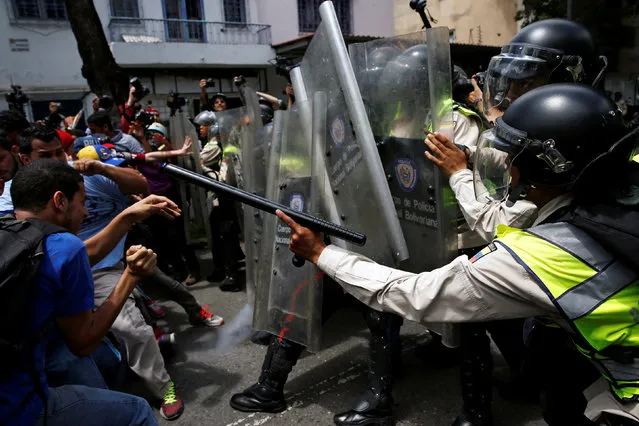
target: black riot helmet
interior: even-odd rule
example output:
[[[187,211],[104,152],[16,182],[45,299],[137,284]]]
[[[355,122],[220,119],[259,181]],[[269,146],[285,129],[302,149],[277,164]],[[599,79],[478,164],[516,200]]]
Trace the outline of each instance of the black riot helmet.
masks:
[[[463,104],[467,104],[468,102],[467,98],[470,93],[473,92],[474,88],[471,81],[468,77],[466,73],[461,67],[457,65],[453,65],[451,84],[452,86],[452,97],[455,102]]]
[[[363,62],[365,66],[364,68],[360,70],[358,81],[363,92],[370,90],[374,90],[378,84],[384,69],[388,63],[397,57],[401,52],[401,50],[395,47],[389,46],[380,46],[370,51],[362,50],[360,53],[366,57],[358,59]]]
[[[509,190],[519,190],[534,187],[550,187],[571,189],[586,169],[600,156],[608,152],[614,144],[624,138],[627,132],[617,106],[608,98],[592,87],[576,84],[552,84],[531,91],[518,98],[497,121],[494,128],[482,133],[477,146],[474,173],[475,192],[478,201],[503,201]],[[518,173],[512,174],[512,166],[516,166]]]
[[[492,58],[487,71],[484,92],[485,111],[495,108],[500,111],[505,111],[514,100],[528,91],[546,84],[566,82],[574,82],[596,86],[603,76],[607,63],[604,57],[597,57],[595,43],[591,34],[583,25],[564,19],[549,19],[533,23],[525,27],[506,45],[502,49],[500,54]]]
[[[386,65],[379,82],[379,98],[384,106],[384,121],[393,121],[418,117],[422,122],[418,124],[423,128],[423,123],[428,112],[429,100],[428,90],[429,86],[427,45],[423,44],[418,44],[407,49]]]

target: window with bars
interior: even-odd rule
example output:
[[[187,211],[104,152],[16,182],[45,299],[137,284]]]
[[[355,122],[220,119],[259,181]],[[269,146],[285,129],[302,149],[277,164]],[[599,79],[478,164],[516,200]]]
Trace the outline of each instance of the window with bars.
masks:
[[[27,19],[50,20],[58,20],[63,21],[67,20],[67,15],[64,3],[64,0],[12,0],[15,19]]]
[[[245,0],[224,0],[223,4],[224,10],[224,18],[225,22],[246,23],[246,7]]]
[[[139,18],[140,16],[138,2],[138,0],[110,0],[110,9],[112,17],[129,18]]]
[[[321,21],[319,10],[319,5],[325,0],[297,0],[298,8],[299,30],[300,33],[306,33],[315,32]],[[351,34],[351,0],[333,0],[336,13],[342,32],[346,34]]]

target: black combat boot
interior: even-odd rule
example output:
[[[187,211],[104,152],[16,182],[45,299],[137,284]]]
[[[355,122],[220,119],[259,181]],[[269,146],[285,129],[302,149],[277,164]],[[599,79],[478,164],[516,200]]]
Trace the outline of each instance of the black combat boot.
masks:
[[[244,392],[233,395],[230,401],[231,408],[245,412],[259,412],[278,413],[286,410],[286,403],[283,393],[283,389],[289,374],[292,370],[304,348],[300,345],[286,340],[280,341],[278,337],[272,336],[264,361],[261,374],[257,383],[248,388]]]
[[[366,390],[360,397],[351,410],[334,415],[334,423],[339,426],[360,426],[365,425],[390,426],[394,425],[392,388],[393,376],[393,368],[397,355],[390,343],[395,339],[391,338],[395,333],[388,331],[393,327],[398,327],[402,324],[392,315],[368,309],[365,315],[371,334],[369,349],[369,365],[368,386]],[[395,344],[399,345],[398,340]]]
[[[492,355],[490,351],[490,341],[483,326],[479,324],[463,324],[462,329],[460,372],[462,395],[464,403],[461,414],[455,420],[452,426],[493,426],[493,420],[491,408],[492,396]]]

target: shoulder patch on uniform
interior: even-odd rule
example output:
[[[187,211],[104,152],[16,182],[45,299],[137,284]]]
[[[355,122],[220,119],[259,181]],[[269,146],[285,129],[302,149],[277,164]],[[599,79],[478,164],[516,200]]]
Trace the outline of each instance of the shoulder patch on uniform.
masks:
[[[490,243],[490,244],[476,254],[468,260],[472,263],[474,263],[483,257],[497,250],[497,248],[495,244],[494,243]]]

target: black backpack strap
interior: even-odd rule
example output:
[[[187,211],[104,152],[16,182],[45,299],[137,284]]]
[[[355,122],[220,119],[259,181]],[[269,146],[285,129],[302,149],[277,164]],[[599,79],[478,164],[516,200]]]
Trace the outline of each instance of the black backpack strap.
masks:
[[[52,234],[61,233],[66,233],[70,232],[66,229],[54,224],[34,218],[29,218],[25,220],[32,225],[37,228],[43,233],[45,237]]]
[[[35,346],[41,342],[45,336],[47,331],[54,323],[53,317],[49,317],[41,326],[37,336],[34,340],[30,351],[32,368],[28,371],[33,383],[35,392],[42,401],[44,410],[43,415],[43,420],[44,426],[47,426],[48,408],[48,403],[45,392],[40,379],[40,375],[35,366],[34,352]],[[26,220],[32,227],[37,229],[43,236],[38,248],[44,250],[44,241],[46,237],[53,234],[69,232],[68,230],[54,224],[34,218],[30,218]],[[17,220],[13,214],[8,214],[0,216],[0,221],[3,227],[24,232],[35,231],[25,228],[25,221]]]

